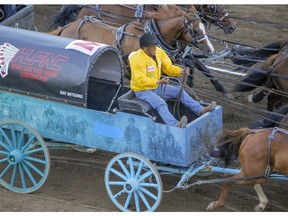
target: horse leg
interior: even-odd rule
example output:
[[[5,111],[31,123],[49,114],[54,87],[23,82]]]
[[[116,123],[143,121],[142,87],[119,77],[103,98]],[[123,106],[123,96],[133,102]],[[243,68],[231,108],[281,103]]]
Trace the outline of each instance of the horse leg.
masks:
[[[260,184],[256,184],[255,183],[254,188],[258,196],[259,200],[259,204],[255,206],[255,211],[260,212],[258,211],[263,211],[266,207],[267,203],[268,205],[268,200]]]
[[[258,195],[260,201],[259,206],[258,204],[259,209],[265,209],[265,202],[268,203],[268,201],[260,185],[261,184],[255,184],[260,181],[261,183],[261,180],[251,181],[243,181],[239,180],[241,181],[230,182],[224,184],[219,198],[218,201],[211,202],[206,209],[207,210],[214,210],[218,208],[222,208],[225,206],[225,202],[227,198],[229,190],[232,185],[232,184],[243,185],[249,185],[253,184],[258,186],[254,187]],[[241,172],[233,176],[231,177],[233,178],[243,178],[244,176],[245,175]],[[256,211],[256,206],[255,209]]]
[[[198,59],[194,58],[192,60],[196,68],[202,72],[205,76],[209,78],[210,81],[216,90],[217,91],[222,93],[225,97],[233,99],[233,96],[230,94],[228,92],[224,87],[218,80],[218,79],[213,76],[208,68],[201,62]]]
[[[269,93],[271,94],[268,94],[267,101],[268,101],[267,103],[267,107],[268,111],[274,112],[273,111],[275,107],[276,109],[280,107],[280,106],[284,104],[280,104],[284,101],[281,100],[284,98],[279,95],[273,93]]]
[[[231,186],[231,183],[227,183],[223,185],[221,193],[219,198],[218,201],[214,201],[209,204],[206,209],[207,210],[211,211],[216,209],[219,208],[223,208],[225,204],[225,201],[228,195],[229,190]]]

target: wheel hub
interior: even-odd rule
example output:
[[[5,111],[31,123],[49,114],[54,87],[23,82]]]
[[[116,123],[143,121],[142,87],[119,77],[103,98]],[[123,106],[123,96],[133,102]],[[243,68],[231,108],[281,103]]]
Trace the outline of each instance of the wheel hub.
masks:
[[[139,183],[136,179],[132,178],[130,179],[128,179],[128,180],[124,186],[124,189],[127,191],[125,192],[131,193],[137,191],[139,188]]]
[[[8,159],[9,163],[13,165],[19,163],[23,161],[23,155],[21,151],[19,150],[14,150],[8,155]]]

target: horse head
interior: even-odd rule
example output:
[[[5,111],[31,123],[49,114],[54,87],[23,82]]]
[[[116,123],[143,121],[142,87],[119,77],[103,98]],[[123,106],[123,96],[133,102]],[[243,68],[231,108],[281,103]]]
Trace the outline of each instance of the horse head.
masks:
[[[169,45],[171,47],[175,47],[177,43],[185,43],[185,47],[188,44],[192,44],[198,47],[202,50],[204,54],[208,55],[214,53],[214,48],[207,36],[205,28],[201,20],[196,11],[195,7],[191,7],[190,11],[183,10],[179,7],[175,5],[166,5],[158,8],[157,11],[147,13],[150,19],[152,24],[146,24],[146,29],[158,36],[158,41],[164,41],[165,45]],[[156,24],[153,25],[153,19]]]
[[[204,24],[202,23],[201,19],[197,13],[197,12],[194,6],[192,6],[186,14],[185,17],[186,18],[183,22],[183,40],[186,42],[191,43],[196,46],[200,48],[205,55],[209,55],[213,54],[215,50],[207,35]]]
[[[223,29],[224,33],[226,34],[230,34],[234,32],[236,28],[235,24],[233,22],[228,16],[228,12],[223,5],[207,4],[209,5],[197,5],[196,7],[201,18],[204,22],[216,25]]]

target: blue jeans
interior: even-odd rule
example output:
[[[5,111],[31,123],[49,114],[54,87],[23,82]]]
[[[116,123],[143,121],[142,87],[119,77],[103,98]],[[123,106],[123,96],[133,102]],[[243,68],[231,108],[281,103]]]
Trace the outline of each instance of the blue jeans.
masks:
[[[168,106],[165,100],[163,99],[174,99],[178,98],[180,90],[180,88],[175,86],[163,84],[164,85],[159,85],[157,89],[151,90],[146,90],[134,92],[136,97],[145,101],[149,103],[153,108],[157,110],[163,121],[168,125],[173,126],[177,126],[179,122],[170,112],[168,108]],[[183,92],[181,98],[181,103],[182,103],[187,107],[194,113],[199,116],[201,111],[204,107],[198,102],[194,100],[191,96],[187,94],[187,92],[183,90]]]

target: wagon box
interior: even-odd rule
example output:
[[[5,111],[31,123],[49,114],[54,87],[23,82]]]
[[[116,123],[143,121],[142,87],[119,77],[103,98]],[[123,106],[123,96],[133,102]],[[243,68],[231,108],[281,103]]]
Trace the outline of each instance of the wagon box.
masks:
[[[45,181],[49,173],[50,161],[48,147],[52,147],[51,140],[58,141],[52,146],[64,144],[74,146],[79,145],[85,148],[99,149],[116,153],[127,158],[123,163],[115,157],[107,167],[106,186],[110,188],[109,182],[110,170],[114,171],[118,177],[126,178],[112,167],[114,162],[124,169],[127,175],[124,163],[130,163],[135,156],[138,160],[129,167],[139,164],[138,174],[143,171],[143,178],[153,175],[155,168],[151,172],[146,170],[151,162],[167,164],[176,167],[180,167],[177,173],[182,173],[185,168],[193,167],[195,163],[205,157],[213,148],[222,129],[222,106],[217,106],[215,110],[198,117],[194,116],[188,109],[181,105],[179,109],[180,113],[188,116],[189,122],[185,128],[172,127],[165,124],[159,120],[155,121],[140,113],[128,112],[121,109],[117,101],[131,89],[123,85],[123,65],[117,48],[95,42],[76,40],[32,31],[0,26],[0,172],[0,183],[5,187],[16,192],[29,193],[38,189]],[[127,190],[139,188],[139,182],[129,178],[125,185]],[[154,205],[150,210],[154,210],[159,205]],[[110,184],[119,184],[113,180]],[[29,180],[24,180],[27,174]]]
[[[0,39],[2,59],[0,89],[4,90],[0,93],[0,117],[17,119],[27,123],[37,129],[43,137],[93,148],[98,148],[118,153],[130,151],[138,153],[152,160],[183,166],[188,166],[213,148],[218,135],[222,128],[222,108],[218,105],[216,110],[200,117],[189,123],[185,129],[171,127],[161,123],[156,123],[149,118],[125,112],[118,112],[114,114],[107,112],[111,108],[117,107],[116,98],[126,91],[122,84],[122,76],[123,72],[122,61],[116,48],[94,42],[75,40],[32,31],[24,30],[1,26],[0,30],[6,34],[0,34]]]

